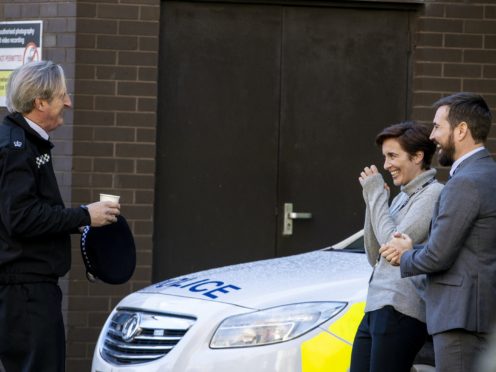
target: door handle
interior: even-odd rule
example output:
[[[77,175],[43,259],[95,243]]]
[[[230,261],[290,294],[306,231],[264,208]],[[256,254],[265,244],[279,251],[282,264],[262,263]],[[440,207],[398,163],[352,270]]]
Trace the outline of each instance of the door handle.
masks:
[[[304,212],[293,212],[293,203],[284,203],[284,214],[283,229],[282,236],[289,236],[293,234],[293,220],[298,219],[312,219],[312,213]]]
[[[292,212],[287,216],[291,219],[310,219],[312,218],[312,214],[310,213],[302,212],[296,213],[298,212]]]

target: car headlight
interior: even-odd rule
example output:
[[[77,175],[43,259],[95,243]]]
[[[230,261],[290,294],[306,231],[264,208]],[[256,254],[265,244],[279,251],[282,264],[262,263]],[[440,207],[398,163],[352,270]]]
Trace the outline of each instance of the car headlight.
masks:
[[[308,303],[300,303],[276,307],[245,314],[233,316],[226,319],[220,324],[213,337],[210,344],[210,348],[226,348],[247,347],[264,345],[288,341],[300,336],[317,327],[339,313],[347,304],[343,302],[310,302]]]

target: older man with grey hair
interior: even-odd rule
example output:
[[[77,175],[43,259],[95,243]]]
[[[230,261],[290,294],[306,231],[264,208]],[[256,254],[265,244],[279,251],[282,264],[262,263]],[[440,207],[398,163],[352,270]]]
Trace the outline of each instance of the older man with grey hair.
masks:
[[[62,67],[49,61],[27,63],[12,72],[7,85],[7,106],[10,113],[0,126],[0,363],[7,372],[28,371],[65,371],[65,335],[61,309],[61,291],[58,285],[58,279],[69,271],[71,258],[70,233],[77,233],[83,225],[102,226],[115,222],[120,212],[119,204],[112,202],[98,202],[75,208],[66,208],[60,194],[53,168],[49,133],[64,124],[63,111],[72,107],[72,101],[67,92],[66,81]]]

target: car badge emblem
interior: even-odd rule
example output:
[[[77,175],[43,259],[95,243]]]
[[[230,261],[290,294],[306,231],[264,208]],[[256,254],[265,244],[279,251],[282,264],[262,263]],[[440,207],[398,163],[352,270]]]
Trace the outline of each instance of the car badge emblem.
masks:
[[[140,318],[139,314],[135,313],[123,324],[121,332],[121,336],[124,342],[130,342],[139,334],[140,328],[139,329],[140,322]]]
[[[17,141],[17,140],[13,142],[14,147],[19,148],[21,148],[23,144],[22,143],[21,141]]]

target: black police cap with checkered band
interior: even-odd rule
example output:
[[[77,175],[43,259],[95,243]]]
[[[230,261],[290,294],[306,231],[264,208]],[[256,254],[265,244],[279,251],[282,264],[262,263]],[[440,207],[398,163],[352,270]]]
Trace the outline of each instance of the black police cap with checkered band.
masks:
[[[94,227],[86,226],[81,236],[80,244],[82,256],[86,269],[88,281],[94,282],[98,279],[109,284],[122,284],[128,281],[133,274],[136,264],[136,256],[134,239],[126,220],[123,216],[118,216],[116,223],[100,227]]]

